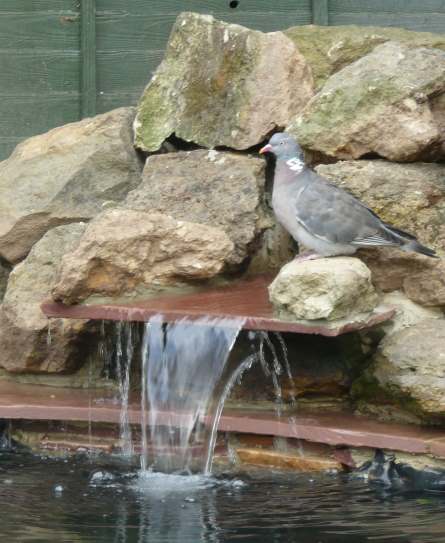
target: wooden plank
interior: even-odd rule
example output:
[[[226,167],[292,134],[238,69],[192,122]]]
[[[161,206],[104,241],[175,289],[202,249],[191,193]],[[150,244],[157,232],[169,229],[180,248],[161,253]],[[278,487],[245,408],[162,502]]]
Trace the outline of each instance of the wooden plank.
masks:
[[[0,5],[0,13],[9,12],[36,12],[41,11],[57,13],[68,10],[75,12],[77,12],[79,8],[79,0],[1,0]]]
[[[329,17],[328,0],[312,0],[312,20],[313,24],[318,25],[322,25],[326,26],[329,25]]]
[[[29,95],[10,95],[0,94],[0,133],[2,137],[15,138],[24,138],[32,136],[38,133],[43,133],[54,127],[62,125],[79,119],[79,93],[74,92],[70,93],[47,94]]]
[[[237,7],[233,10],[230,6],[230,0],[145,0],[97,0],[97,7],[98,13],[111,12],[139,14],[146,15],[151,12],[154,13],[178,13],[182,11],[191,11],[210,14],[219,13],[256,12],[283,13],[293,13],[299,11],[311,12],[311,0],[275,0],[273,3],[269,0],[240,0]]]
[[[138,87],[131,90],[127,90],[120,92],[98,94],[97,98],[96,107],[98,114],[106,112],[120,107],[135,106],[139,100],[143,90]]]
[[[6,159],[12,152],[16,146],[23,139],[18,137],[0,137],[0,161]]]
[[[164,54],[164,50],[150,50],[148,51],[99,51],[97,54],[97,87],[98,95],[116,92],[121,92],[129,90],[141,93],[143,89],[148,82],[156,68],[162,60]]]
[[[329,0],[329,11],[333,13],[394,13],[398,14],[405,13],[445,13],[445,0],[422,0],[420,3],[419,0],[374,0],[371,2],[368,0]]]
[[[81,61],[81,102],[80,109],[82,118],[96,115],[96,36],[95,11],[96,9],[95,0],[81,0],[81,43],[80,47]]]
[[[39,13],[34,13],[5,13],[0,15],[0,49],[35,49],[40,48],[54,50],[77,50],[79,47],[79,17],[77,13],[73,12],[67,12],[59,14]]]
[[[159,14],[155,13],[147,16],[129,15],[97,16],[97,51],[112,50],[119,50],[123,51],[136,50],[164,49],[177,15],[176,13]],[[302,15],[296,14],[294,18],[286,14],[258,13],[245,13],[238,16],[226,17],[221,16],[224,20],[265,31],[273,31],[289,27],[293,25],[310,24],[312,19],[310,13]]]
[[[355,25],[374,26],[399,27],[417,31],[424,31],[441,33],[445,32],[445,13],[441,14],[414,14],[392,13],[350,13],[336,14],[330,13],[330,25]]]
[[[1,93],[12,93],[18,92],[23,93],[28,90],[32,93],[47,92],[78,91],[79,85],[79,51],[60,51],[42,50],[38,51],[25,49],[23,50],[0,50],[1,76]]]

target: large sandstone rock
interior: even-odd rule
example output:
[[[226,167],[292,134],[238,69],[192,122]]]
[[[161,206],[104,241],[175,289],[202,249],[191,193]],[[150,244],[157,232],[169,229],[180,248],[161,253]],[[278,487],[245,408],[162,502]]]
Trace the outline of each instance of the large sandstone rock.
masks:
[[[85,225],[78,223],[57,227],[51,230],[34,246],[26,259],[15,267],[10,276],[6,293],[0,311],[0,365],[11,372],[63,372],[75,370],[83,361],[82,354],[85,345],[84,340],[88,331],[85,321],[54,319],[50,322],[41,311],[40,304],[50,296],[62,255],[66,252],[73,251],[85,229]]]
[[[445,35],[426,32],[415,32],[400,28],[382,27],[367,27],[351,25],[345,26],[327,26],[306,25],[289,28],[283,32],[296,44],[311,68],[317,88],[321,87],[332,74],[371,52],[376,46],[389,41],[397,41],[411,48],[418,47],[427,47],[445,50]]]
[[[334,320],[352,316],[373,310],[377,304],[378,298],[371,282],[371,274],[369,270],[359,259],[348,257],[338,257],[334,258],[311,260],[302,262],[294,261],[284,266],[269,288],[269,295],[272,303],[280,316],[286,318],[311,320],[322,319]]]
[[[128,209],[117,208],[105,211],[89,224],[76,249],[64,256],[61,266],[58,281],[53,291],[53,297],[66,303],[76,303],[85,299],[94,294],[117,296],[133,293],[139,288],[146,288],[181,284],[187,281],[211,278],[221,271],[226,260],[233,250],[233,244],[223,230],[204,225],[180,221],[159,213],[136,211]]]
[[[128,195],[124,206],[135,210],[160,212],[171,216],[175,219],[205,224],[221,228],[226,232],[234,244],[234,250],[229,259],[231,264],[240,264],[253,249],[252,245],[267,225],[266,214],[263,203],[264,191],[264,160],[234,153],[200,150],[183,152],[150,156],[144,169],[142,183]]]
[[[407,252],[391,247],[361,249],[357,252],[357,256],[371,269],[373,283],[381,292],[390,292],[398,290],[403,290],[405,280],[415,277],[419,274],[426,270],[433,270],[439,262],[438,260],[426,257],[415,253]]]
[[[381,301],[382,305],[394,308],[396,312],[393,318],[382,326],[387,334],[391,334],[402,329],[412,326],[426,319],[443,319],[444,314],[441,308],[437,307],[424,307],[416,303],[407,297],[406,294],[399,290],[383,294]]]
[[[132,124],[135,111],[131,108],[121,108],[99,116],[63,126],[21,142],[8,159],[0,163],[0,257],[14,263],[24,258],[35,243],[51,228],[58,225],[89,219],[101,211],[103,204],[109,201],[121,201],[140,181],[141,164],[132,144]]]
[[[386,292],[402,289],[411,300],[424,306],[445,306],[445,260],[428,258],[417,254],[409,253],[391,248],[361,250],[358,254],[359,258],[365,262],[372,272],[372,281],[379,290]]]
[[[178,137],[208,147],[225,146],[237,149],[246,149],[264,140],[273,129],[287,125],[291,119],[301,111],[313,94],[313,82],[310,69],[292,41],[280,32],[266,34],[240,26],[217,21],[212,16],[193,13],[183,13],[178,18],[173,28],[164,59],[146,88],[139,104],[135,125],[135,141],[137,146],[146,151],[154,151],[160,148],[163,141],[173,133]]]
[[[403,283],[404,290],[408,297],[414,301],[424,306],[445,306],[445,259],[438,262],[436,260],[430,268],[426,268],[418,273],[406,276]]]
[[[358,158],[370,153],[376,153],[382,157],[397,161],[410,161],[430,157],[441,156],[443,139],[439,122],[432,113],[430,100],[445,92],[445,52],[437,49],[423,48],[410,48],[395,42],[388,42],[378,46],[370,53],[331,76],[320,91],[308,104],[303,113],[294,120],[289,129],[304,147],[330,157],[345,159]]]
[[[381,344],[373,369],[373,374],[380,386],[396,396],[400,394],[412,398],[423,412],[428,414],[445,415],[445,348],[445,319],[426,319],[411,327],[399,331],[386,337]]]

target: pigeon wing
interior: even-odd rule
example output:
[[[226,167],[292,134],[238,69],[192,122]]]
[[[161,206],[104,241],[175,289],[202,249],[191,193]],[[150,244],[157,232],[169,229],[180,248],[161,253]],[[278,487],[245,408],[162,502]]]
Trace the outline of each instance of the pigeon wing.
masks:
[[[349,193],[327,181],[322,177],[312,172],[308,172],[310,177],[304,187],[297,194],[295,202],[296,219],[306,230],[314,236],[331,243],[350,244],[359,246],[372,245],[382,245],[393,246],[401,243],[385,229],[384,224],[377,215]]]

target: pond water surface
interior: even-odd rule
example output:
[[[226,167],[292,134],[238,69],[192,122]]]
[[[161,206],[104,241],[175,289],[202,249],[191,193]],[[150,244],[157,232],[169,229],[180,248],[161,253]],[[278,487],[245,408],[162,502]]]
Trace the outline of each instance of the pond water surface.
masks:
[[[156,474],[148,472],[142,477],[137,470],[109,459],[79,457],[74,459],[45,459],[27,454],[4,453],[0,454],[0,542],[98,542],[102,543],[237,542],[280,542],[317,543],[334,542],[355,543],[373,541],[435,543],[445,542],[445,497],[439,494],[423,493],[399,493],[348,475],[322,474],[292,474],[288,472],[270,472],[252,471],[227,475],[221,473],[211,477]]]

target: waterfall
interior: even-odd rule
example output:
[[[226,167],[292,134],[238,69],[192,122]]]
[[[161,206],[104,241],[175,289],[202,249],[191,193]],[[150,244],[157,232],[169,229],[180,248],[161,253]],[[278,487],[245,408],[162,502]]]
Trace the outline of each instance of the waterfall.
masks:
[[[215,417],[221,403],[214,397],[216,389],[222,378],[227,360],[243,323],[243,319],[227,319],[201,318],[193,322],[186,319],[173,323],[165,324],[160,316],[155,316],[146,324],[143,345],[142,398],[141,403],[143,444],[141,458],[141,467],[145,470],[149,462],[154,469],[168,472],[180,470],[190,471],[193,463],[195,468],[202,472],[209,471],[219,417]],[[150,429],[150,451],[147,446],[146,423]],[[199,453],[197,458],[192,457],[197,449]],[[205,420],[212,421],[212,425],[206,425]]]
[[[162,316],[157,315],[144,325],[142,342],[137,323],[119,322],[114,325],[113,339],[102,329],[100,351],[105,361],[105,373],[114,375],[118,382],[120,405],[120,435],[123,455],[130,459],[134,454],[133,436],[129,422],[130,380],[137,366],[135,362],[140,349],[141,368],[140,383],[141,441],[140,465],[143,473],[149,470],[170,473],[194,471],[207,474],[211,472],[218,425],[225,402],[235,383],[240,381],[243,373],[258,361],[266,374],[272,381],[275,390],[277,414],[281,415],[282,397],[279,377],[284,374],[292,379],[285,341],[279,334],[274,334],[272,339],[267,332],[250,333],[249,337],[251,341],[257,340],[257,351],[236,365],[227,363],[234,344],[244,323],[243,319],[213,318],[200,318],[193,321],[185,319],[172,323],[166,323]],[[110,341],[104,341],[106,335],[114,346],[112,356],[110,349]]]

